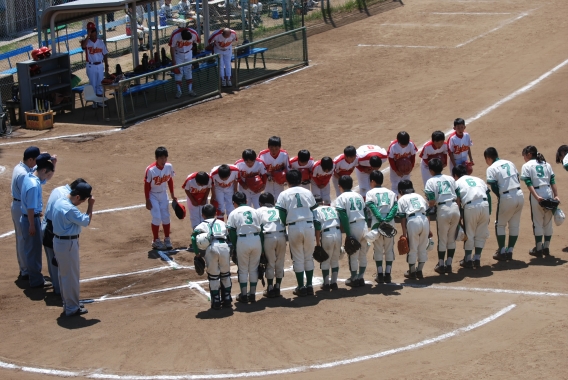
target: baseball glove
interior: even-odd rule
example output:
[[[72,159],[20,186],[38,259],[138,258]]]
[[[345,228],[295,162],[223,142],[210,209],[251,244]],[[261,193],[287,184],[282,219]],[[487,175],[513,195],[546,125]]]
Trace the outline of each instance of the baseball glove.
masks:
[[[346,237],[344,247],[345,252],[350,256],[355,253],[361,248],[361,244],[360,243],[354,236],[350,235]]]
[[[435,221],[437,216],[437,206],[431,206],[433,207],[429,207],[426,211],[426,215],[429,219],[431,221]]]
[[[321,263],[329,259],[329,255],[328,254],[322,246],[315,246],[313,254],[313,259],[320,263]]]
[[[194,265],[196,273],[201,276],[202,275],[204,274],[206,265],[205,262],[204,258],[200,255],[195,255],[194,260]]]
[[[264,277],[266,269],[268,262],[266,257],[265,254],[262,254],[260,258],[260,260],[258,268],[258,278],[262,283],[264,287],[265,285],[265,281]]]
[[[176,200],[173,200],[171,204],[175,214],[178,219],[184,219],[186,215],[186,210],[184,206],[179,204]]]
[[[386,222],[381,222],[378,227],[378,232],[383,236],[389,238],[393,238],[397,233],[397,231],[394,226]]]
[[[407,237],[403,236],[400,236],[397,246],[399,254],[400,255],[405,255],[409,253],[409,248],[408,241]]]
[[[540,206],[545,209],[549,210],[553,210],[557,209],[560,202],[554,199],[548,198],[549,199],[544,199],[539,202]]]
[[[235,246],[231,246],[230,249],[230,255],[232,262],[236,265],[238,265],[237,255],[236,248]]]

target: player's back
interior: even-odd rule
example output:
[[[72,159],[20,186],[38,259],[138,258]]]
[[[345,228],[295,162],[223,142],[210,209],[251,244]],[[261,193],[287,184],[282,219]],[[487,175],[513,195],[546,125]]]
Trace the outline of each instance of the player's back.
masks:
[[[195,231],[198,231],[209,234],[211,233],[214,238],[221,239],[226,239],[227,235],[227,226],[223,221],[213,218],[210,219],[207,219],[196,226]]]
[[[358,193],[351,191],[345,191],[338,196],[336,200],[336,208],[339,210],[344,210],[347,214],[350,222],[352,222],[365,219],[364,208],[365,201],[362,196]]]
[[[261,219],[259,214],[254,208],[244,205],[238,207],[230,213],[227,222],[227,226],[236,230],[237,234],[245,234],[256,233],[260,232],[261,227]]]
[[[456,189],[457,187],[456,182],[453,177],[446,175],[442,174],[434,176],[427,181],[425,187],[425,192],[429,200],[436,200],[437,203],[449,201],[457,199]]]
[[[398,199],[398,210],[399,214],[405,214],[407,218],[414,215],[412,214],[424,213],[428,207],[424,198],[420,195],[416,193],[411,193],[404,195]]]
[[[387,215],[397,201],[397,198],[395,193],[389,189],[384,187],[377,187],[368,191],[365,198],[367,204],[373,203],[379,212],[383,217]]]
[[[486,172],[487,174],[487,183],[497,183],[501,194],[504,192],[511,190],[516,189],[520,187],[519,174],[515,166],[512,162],[507,160],[499,159],[489,166]]]
[[[313,212],[314,216],[314,220],[321,224],[321,231],[334,227],[339,227],[340,225],[339,217],[334,207],[323,205],[316,208]]]
[[[477,177],[465,175],[460,178],[456,181],[457,190],[456,188],[456,194],[458,194],[462,202],[462,207],[469,202],[473,202],[482,199],[487,199],[487,193],[488,189],[487,186],[483,180]]]
[[[313,194],[308,190],[299,186],[295,186],[285,190],[278,196],[278,200],[275,207],[286,211],[287,215],[286,220],[288,224],[299,221],[313,221],[313,214],[311,209],[315,204],[315,200]]]
[[[539,163],[536,159],[532,159],[524,164],[522,168],[521,177],[522,180],[530,179],[532,184],[535,188],[537,187],[550,185],[551,179],[554,175],[552,168],[550,164],[546,162]]]
[[[278,210],[274,207],[269,207],[263,206],[256,210],[260,215],[260,221],[262,228],[264,232],[276,232],[283,231],[285,228],[280,218]]]

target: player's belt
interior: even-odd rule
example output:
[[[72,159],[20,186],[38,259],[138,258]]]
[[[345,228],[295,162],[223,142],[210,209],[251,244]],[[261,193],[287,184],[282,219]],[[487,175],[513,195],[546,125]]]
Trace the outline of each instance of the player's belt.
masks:
[[[61,240],[71,240],[78,239],[80,235],[75,235],[63,236],[53,235],[57,238]]]
[[[438,205],[443,205],[450,204],[455,202],[455,200],[448,200],[450,201],[440,202],[439,201]]]
[[[239,237],[246,237],[250,235],[257,236],[260,234],[257,232],[253,233],[245,234],[238,234]]]
[[[176,52],[176,54],[186,54],[190,52],[192,52],[192,50],[188,51],[182,52]]]
[[[41,213],[35,213],[34,216],[34,218],[39,218],[41,215]],[[28,218],[28,215],[26,214],[21,214],[25,217]]]
[[[226,239],[220,239],[214,238],[212,242],[215,243],[215,242],[218,243],[226,243]]]
[[[355,220],[349,223],[352,224],[359,222],[357,221],[363,220],[365,219],[359,219]]]
[[[423,213],[413,213],[407,216],[409,217],[406,218],[410,218],[416,216],[425,216],[425,214]]]
[[[283,230],[279,231],[271,231],[273,232],[267,231],[263,233],[266,235],[280,233],[286,232],[284,231],[286,230]]]
[[[314,222],[312,221],[299,221],[297,222],[293,222],[286,224],[289,226],[297,224],[295,223],[305,222],[309,224],[311,224]]]
[[[341,228],[337,227],[332,227],[324,229],[323,228],[323,232],[326,232],[337,229],[339,230]]]
[[[508,190],[502,193],[503,194],[507,194],[512,191],[516,190],[520,190],[522,188],[518,187],[515,189]]]
[[[102,63],[100,62],[88,62],[88,63],[94,65],[98,65]]]
[[[466,205],[468,204],[472,204],[470,203],[478,201],[480,200],[487,201],[487,198],[481,198],[483,199],[477,198],[479,199],[475,199],[470,201],[466,203]]]
[[[13,201],[20,202],[22,201],[19,199],[13,198]]]
[[[549,185],[543,185],[541,186],[535,186],[534,189],[544,188],[545,187],[549,187]],[[16,200],[15,198],[14,200]]]

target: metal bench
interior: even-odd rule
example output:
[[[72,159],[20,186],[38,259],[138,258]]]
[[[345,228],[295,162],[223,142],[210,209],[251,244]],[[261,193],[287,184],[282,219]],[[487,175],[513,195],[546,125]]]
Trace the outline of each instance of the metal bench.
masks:
[[[156,80],[149,82],[132,86],[122,93],[123,99],[125,95],[129,95],[131,99],[131,104],[134,113],[134,104],[132,94],[142,92],[143,96],[144,96],[145,106],[148,107],[146,95],[146,91],[155,87],[156,91],[156,96],[157,98],[158,87],[163,86],[165,98],[167,102],[168,100],[166,86],[164,85],[171,81],[167,80]],[[126,106],[125,109],[126,112]]]
[[[0,54],[0,61],[7,60],[10,68],[1,72],[0,71],[0,75],[9,75],[13,74],[17,72],[17,67],[13,67],[10,58],[26,53],[28,56],[28,60],[31,59],[30,53],[33,49],[33,45],[28,45],[23,47],[9,51],[5,53]]]
[[[264,69],[266,69],[266,65],[264,56],[264,52],[268,50],[268,48],[252,48],[247,52],[243,52],[239,54],[237,54],[236,58],[237,60],[237,70],[240,69],[240,65],[241,59],[245,59],[247,69],[249,69],[249,65],[248,58],[252,55],[254,56],[253,67],[254,68],[256,67],[256,63],[257,55],[260,53],[263,64]],[[233,62],[235,58],[233,55],[232,60]]]
[[[86,30],[82,30],[61,36],[60,36],[55,39],[55,43],[58,44],[64,42],[67,51],[71,56],[77,54],[81,53],[81,60],[84,61],[83,54],[84,50],[80,47],[75,49],[69,50],[69,40],[72,40],[76,38],[83,38],[86,34]],[[44,46],[51,46],[51,40],[43,41]]]

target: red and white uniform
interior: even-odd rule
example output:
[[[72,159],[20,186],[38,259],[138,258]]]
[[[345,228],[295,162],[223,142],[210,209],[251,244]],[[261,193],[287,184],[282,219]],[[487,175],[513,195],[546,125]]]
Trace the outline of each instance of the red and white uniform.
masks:
[[[308,164],[301,166],[297,156],[290,159],[290,169],[299,170],[302,174],[302,182],[301,187],[303,187],[310,191],[310,182],[312,175],[312,169],[314,164],[314,160],[311,156],[307,163]]]
[[[221,78],[231,78],[231,68],[232,46],[233,43],[238,41],[236,32],[232,29],[229,37],[225,38],[223,35],[223,29],[219,29],[219,30],[212,34],[208,40],[209,44],[214,44],[214,53],[220,55],[220,74]]]
[[[272,173],[282,171],[287,172],[290,167],[289,156],[286,150],[281,149],[277,157],[273,157],[270,153],[269,149],[265,149],[259,153],[258,158],[260,160],[264,163],[268,176],[269,174],[268,180],[265,191],[271,193],[274,197],[274,199],[278,199],[278,195],[284,190],[284,184],[279,184],[272,179]]]
[[[264,176],[267,174],[265,166],[263,162],[258,158],[257,158],[253,166],[249,168],[242,158],[234,163],[239,171],[239,181],[243,181],[247,178],[258,176],[256,175]],[[251,205],[255,208],[260,208],[259,201],[260,193],[255,193],[247,189],[244,189],[239,183],[239,190],[245,193],[247,197],[247,204]]]
[[[224,180],[221,179],[218,173],[219,165],[213,168],[210,174],[212,184],[212,188],[214,192],[217,210],[217,217],[221,220],[226,213],[227,217],[234,208],[232,202],[232,197],[235,192],[236,186],[238,184],[239,174],[239,169],[233,165],[228,165],[230,169],[230,174],[228,178]]]
[[[96,95],[103,96],[104,92],[101,83],[104,78],[104,56],[108,54],[108,51],[103,40],[97,39],[94,43],[90,38],[87,42],[85,51],[87,64],[86,71],[90,84],[93,86]]]
[[[146,199],[149,199],[152,205],[151,213],[152,219],[152,224],[158,226],[161,224],[170,224],[169,202],[167,194],[168,187],[171,193],[173,193],[173,178],[175,173],[171,164],[167,163],[161,168],[154,162],[146,168],[144,184],[145,183],[144,189]]]
[[[321,167],[321,160],[317,160],[314,164],[312,168],[311,187],[312,195],[320,195],[326,204],[331,204],[330,189],[330,181],[333,175],[334,170],[333,166],[332,170],[326,173]]]
[[[190,33],[192,37],[190,40],[183,40],[181,34],[184,28],[179,28],[172,33],[168,44],[174,51],[174,57],[176,65],[192,61],[192,48],[194,42],[200,43],[200,38],[196,31],[190,28],[186,28]],[[192,80],[192,65],[186,65],[180,68],[180,74],[174,74],[174,78],[176,82],[180,82],[184,76],[187,81]]]
[[[422,159],[420,167],[421,167],[421,172],[424,185],[425,186],[427,181],[432,177],[429,171],[428,164],[429,160],[435,158],[441,159],[445,167],[448,161],[448,146],[445,141],[439,149],[435,148],[432,141],[428,141],[424,146],[419,156]]]
[[[370,159],[375,156],[380,158],[384,162],[387,157],[387,151],[383,148],[377,145],[363,145],[357,149],[357,159],[356,174],[359,188],[359,192],[364,198],[370,189],[370,171],[371,173]]]
[[[455,131],[450,134],[447,141],[448,149],[449,154],[453,154],[454,160],[455,158],[456,165],[464,164],[468,159],[468,153],[471,146],[473,146],[473,142],[468,132],[464,132],[461,138],[458,136]],[[454,167],[452,163],[450,159],[450,172]]]
[[[202,209],[204,204],[206,204],[206,200],[203,204],[204,199],[207,195],[208,191],[211,187],[211,179],[208,184],[204,186],[198,185],[195,178],[198,173],[194,172],[188,176],[182,186],[183,189],[189,191],[195,199],[199,206],[194,206],[188,196],[187,199],[187,205],[189,213],[190,218],[190,222],[193,230],[199,223],[205,221],[202,217]]]
[[[336,194],[336,198],[340,194],[338,182],[339,178],[344,175],[351,175],[355,168],[359,164],[356,158],[352,163],[348,163],[345,159],[345,154],[341,154],[333,159],[334,165],[334,174],[336,174],[332,177],[332,181]]]
[[[415,159],[417,151],[418,151],[413,141],[410,141],[408,145],[403,148],[395,139],[390,145],[387,153],[391,170],[390,169],[391,190],[397,194],[398,194],[398,185],[400,181],[405,180],[410,180],[410,174],[399,177],[393,169],[396,169],[396,161],[402,158],[409,158],[413,166],[415,163]]]

